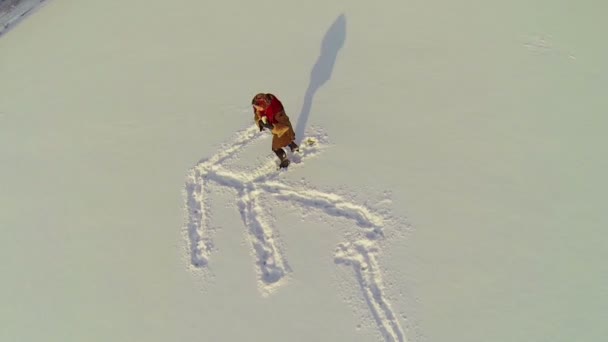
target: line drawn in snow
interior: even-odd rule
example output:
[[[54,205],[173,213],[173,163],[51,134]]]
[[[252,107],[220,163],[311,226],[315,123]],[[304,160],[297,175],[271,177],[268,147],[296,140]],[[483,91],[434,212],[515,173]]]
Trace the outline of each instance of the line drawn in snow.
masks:
[[[381,273],[375,255],[379,251],[372,241],[358,241],[354,243],[340,243],[336,249],[335,256],[336,263],[340,263],[352,266],[368,306],[384,338],[388,341],[405,341],[404,334],[400,326],[397,318],[382,290],[382,282]]]
[[[270,156],[254,170],[240,171],[229,168],[228,162],[235,159],[241,150],[266,136],[253,126],[237,133],[232,143],[222,146],[219,152],[209,158],[203,160],[190,170],[186,178],[186,190],[187,222],[184,228],[190,256],[190,264],[193,269],[204,269],[209,263],[213,248],[213,243],[210,234],[211,215],[209,207],[212,195],[210,185],[234,189],[237,195],[237,207],[255,258],[255,264],[260,292],[266,296],[284,284],[287,276],[291,271],[287,264],[285,254],[275,240],[276,234],[269,215],[260,196],[273,196],[284,203],[290,203],[306,209],[317,210],[329,216],[349,220],[356,226],[356,238],[338,245],[334,255],[335,263],[353,267],[359,288],[375,322],[386,341],[406,341],[403,329],[385,294],[381,271],[376,259],[378,241],[384,238],[383,229],[390,217],[365,205],[352,202],[335,193],[319,191],[307,185],[291,183],[281,177],[285,172],[299,167],[319,154],[328,146],[326,134],[320,129],[312,128],[311,133],[300,147],[300,153],[293,155],[289,170],[277,170],[276,158]]]

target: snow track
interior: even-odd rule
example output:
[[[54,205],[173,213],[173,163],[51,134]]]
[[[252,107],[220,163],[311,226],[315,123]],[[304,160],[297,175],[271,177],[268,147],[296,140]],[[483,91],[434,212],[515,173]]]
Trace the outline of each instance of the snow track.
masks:
[[[375,244],[365,241],[359,241],[355,243],[342,243],[336,248],[335,259],[336,263],[341,263],[347,265],[352,265],[358,281],[366,301],[379,328],[387,341],[405,341],[405,337],[397,319],[392,309],[383,292],[382,277],[378,264],[375,258],[377,251]]]
[[[247,233],[258,276],[258,285],[262,294],[268,295],[285,283],[286,277],[290,272],[285,255],[277,243],[272,217],[262,205],[261,196],[273,196],[281,201],[350,221],[356,226],[356,240],[339,244],[335,256],[335,263],[353,265],[360,290],[379,329],[386,341],[405,341],[404,333],[384,293],[381,272],[376,260],[377,240],[384,237],[383,230],[386,220],[383,215],[364,205],[352,202],[335,193],[319,191],[303,184],[291,184],[280,177],[284,171],[278,171],[275,157],[271,156],[258,168],[246,172],[230,170],[226,165],[228,161],[234,159],[242,149],[265,136],[258,131],[257,127],[251,127],[237,133],[232,143],[223,146],[217,154],[198,163],[188,174],[186,184],[186,202],[188,217],[185,227],[190,252],[191,266],[198,270],[208,265],[213,246],[210,235],[209,185],[213,184],[235,190],[239,212]],[[299,153],[292,156],[290,169],[300,167],[303,160],[310,159],[319,154],[327,145],[326,135],[318,129],[304,139]]]

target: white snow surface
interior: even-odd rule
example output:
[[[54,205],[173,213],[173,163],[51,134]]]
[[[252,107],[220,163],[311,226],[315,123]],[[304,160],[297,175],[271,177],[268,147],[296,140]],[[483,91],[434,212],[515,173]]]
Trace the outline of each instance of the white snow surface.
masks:
[[[604,320],[608,307],[608,242],[605,194],[608,67],[606,4],[592,0],[574,3],[471,1],[307,1],[145,2],[52,0],[0,36],[0,300],[0,341],[469,341],[602,341],[608,333]],[[278,172],[268,133],[255,129],[249,100],[258,92],[272,92],[281,99],[295,127],[302,151],[288,154],[293,162],[289,169]]]

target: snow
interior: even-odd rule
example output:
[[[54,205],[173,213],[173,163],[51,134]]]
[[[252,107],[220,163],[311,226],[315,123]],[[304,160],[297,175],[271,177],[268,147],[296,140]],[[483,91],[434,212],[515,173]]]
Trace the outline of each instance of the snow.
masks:
[[[601,341],[608,332],[603,320],[608,309],[605,195],[606,98],[608,49],[602,44],[607,27],[600,3],[569,5],[550,2],[411,2],[231,1],[213,4],[191,1],[178,4],[164,1],[126,2],[113,0],[86,3],[51,0],[0,36],[0,257],[1,341],[240,341]],[[277,171],[268,133],[256,130],[249,102],[260,91],[274,92],[286,107],[303,147],[288,171]]]

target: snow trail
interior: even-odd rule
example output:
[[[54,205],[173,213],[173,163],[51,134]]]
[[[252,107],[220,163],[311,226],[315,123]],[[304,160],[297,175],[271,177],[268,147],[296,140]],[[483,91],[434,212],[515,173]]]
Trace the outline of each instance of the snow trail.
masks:
[[[404,333],[383,291],[381,272],[376,260],[378,239],[384,238],[383,230],[389,218],[365,205],[352,202],[337,194],[318,190],[302,184],[291,184],[280,177],[286,170],[277,170],[277,159],[272,156],[255,169],[244,172],[232,170],[225,164],[236,157],[242,149],[264,137],[256,126],[237,132],[231,144],[223,145],[218,153],[199,162],[187,175],[186,182],[188,221],[185,226],[187,234],[192,266],[198,270],[208,265],[213,244],[209,236],[211,214],[209,209],[211,192],[209,188],[210,184],[235,190],[238,208],[254,256],[259,288],[262,294],[268,295],[286,283],[286,276],[291,272],[285,254],[279,247],[272,218],[262,204],[261,196],[272,196],[288,204],[322,212],[327,215],[352,221],[361,240],[340,243],[334,255],[336,264],[352,265],[362,294],[381,333],[387,341],[405,342]],[[299,152],[291,156],[292,162],[290,169],[301,167],[304,160],[310,160],[321,153],[328,146],[327,137],[320,129],[313,129],[312,133],[304,139]]]

